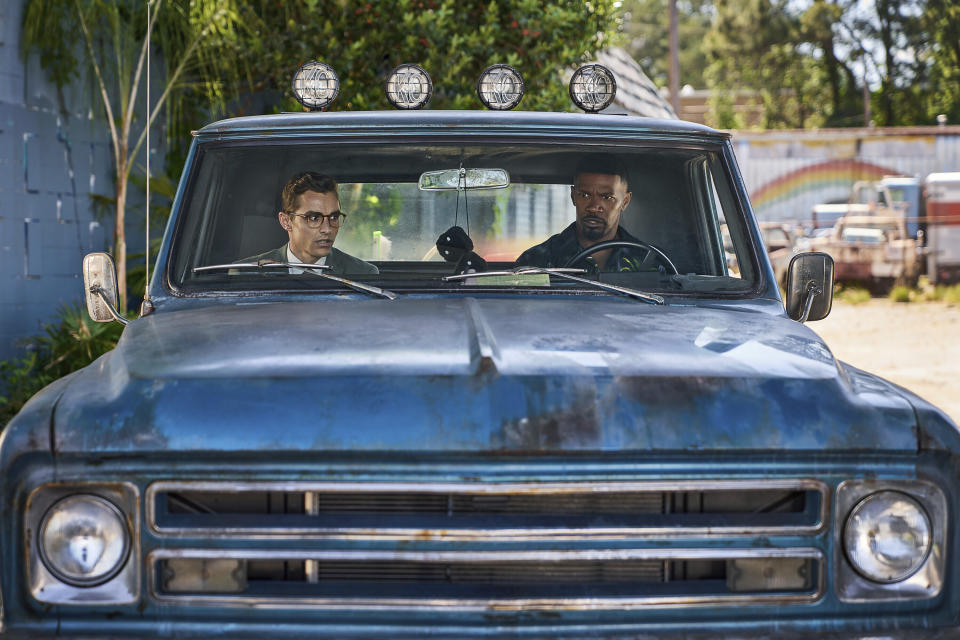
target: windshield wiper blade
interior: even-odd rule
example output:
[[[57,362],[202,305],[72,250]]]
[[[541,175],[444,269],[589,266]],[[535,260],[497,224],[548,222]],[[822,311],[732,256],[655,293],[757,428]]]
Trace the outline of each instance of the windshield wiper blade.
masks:
[[[324,278],[339,282],[357,290],[380,296],[387,299],[393,300],[398,297],[396,293],[379,287],[358,282],[323,272],[318,272],[314,274]]]
[[[572,274],[577,273],[586,273],[586,269],[572,268],[559,268],[527,267],[524,266],[505,271],[495,271],[453,275],[444,277],[442,281],[456,281],[474,277],[528,274],[548,274],[578,282],[589,284],[598,288],[626,295],[652,304],[663,305],[665,302],[663,297],[658,295],[639,291],[629,288],[579,277]]]
[[[242,268],[299,268],[312,269],[320,271],[324,270],[328,270],[332,267],[326,265],[295,263],[275,261],[262,261],[256,262],[244,262],[209,265],[193,268],[191,272],[196,273],[211,271],[228,270]]]
[[[551,268],[529,267],[518,267],[508,270],[475,272],[446,276],[441,279],[444,281],[455,281],[462,280],[477,276],[492,276],[517,275],[541,273],[563,274],[568,273],[586,273],[586,270],[582,268]]]
[[[392,300],[398,297],[394,292],[371,285],[369,285],[326,273],[331,267],[327,265],[321,265],[305,263],[296,263],[273,261],[259,261],[261,262],[238,263],[211,265],[192,268],[194,273],[210,271],[227,270],[243,268],[295,268],[311,270],[313,275],[338,282],[356,290],[377,295]]]

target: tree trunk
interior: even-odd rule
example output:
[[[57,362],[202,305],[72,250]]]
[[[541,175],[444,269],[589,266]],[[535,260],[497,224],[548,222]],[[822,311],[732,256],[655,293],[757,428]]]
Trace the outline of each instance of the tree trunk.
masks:
[[[880,37],[884,51],[884,70],[881,80],[881,91],[880,96],[884,117],[883,124],[887,126],[895,126],[892,92],[895,91],[896,63],[894,56],[894,30],[897,17],[896,6],[888,0],[883,0],[877,3],[876,9],[878,14]]]
[[[834,37],[831,30],[828,37],[824,37],[820,44],[824,57],[824,62],[827,72],[831,94],[832,110],[832,117],[836,118],[840,116],[842,111],[841,103],[840,68],[841,63],[836,55]]]
[[[127,182],[123,177],[122,169],[118,168],[115,188],[116,196],[116,212],[114,237],[115,241],[115,255],[117,271],[118,297],[119,313],[124,314],[127,309],[126,265],[127,261],[126,255],[125,226],[125,203],[127,192]]]

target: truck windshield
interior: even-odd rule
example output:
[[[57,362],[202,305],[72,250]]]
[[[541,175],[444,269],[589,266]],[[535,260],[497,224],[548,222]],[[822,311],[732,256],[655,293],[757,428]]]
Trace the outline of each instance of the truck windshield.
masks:
[[[743,217],[723,166],[719,149],[668,149],[653,147],[603,147],[568,144],[411,144],[304,142],[201,144],[175,229],[172,257],[167,269],[169,283],[184,294],[215,291],[324,290],[343,286],[330,279],[312,276],[318,269],[209,268],[216,264],[321,261],[331,273],[395,290],[461,289],[465,283],[442,278],[467,270],[500,270],[523,266],[584,268],[584,275],[643,290],[742,293],[753,287],[757,270]],[[484,278],[480,284],[504,289],[538,287],[598,290],[570,280]],[[572,258],[601,238],[621,242],[605,251]],[[457,179],[456,175],[481,176],[492,184]],[[730,237],[725,247],[720,225],[725,224]]]

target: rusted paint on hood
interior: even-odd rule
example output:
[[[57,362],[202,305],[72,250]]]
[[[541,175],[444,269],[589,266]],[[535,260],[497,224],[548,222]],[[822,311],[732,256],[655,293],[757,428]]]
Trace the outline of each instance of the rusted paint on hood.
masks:
[[[567,451],[758,450],[917,450],[913,408],[890,385],[876,378],[874,386],[850,383],[814,332],[784,317],[761,312],[660,307],[616,299],[557,300],[520,298],[477,299],[469,311],[463,299],[436,298],[393,301],[327,301],[209,308],[155,314],[131,324],[114,353],[91,367],[72,384],[57,408],[55,441],[58,451],[307,451],[477,451],[546,453]],[[495,367],[478,367],[478,340],[467,314],[483,319],[487,356]]]

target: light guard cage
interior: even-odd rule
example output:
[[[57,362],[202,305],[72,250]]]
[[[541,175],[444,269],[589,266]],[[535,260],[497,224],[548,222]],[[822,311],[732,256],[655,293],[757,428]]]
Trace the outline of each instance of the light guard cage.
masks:
[[[477,83],[477,90],[480,100],[487,108],[495,110],[507,110],[512,109],[518,105],[524,95],[525,87],[521,73],[512,66],[504,64],[497,64],[489,67],[482,72]]]
[[[323,62],[311,61],[300,66],[294,74],[292,82],[292,89],[295,97],[303,106],[313,111],[322,109],[329,105],[339,95],[340,83],[339,78],[333,68]]]
[[[430,100],[433,90],[433,83],[428,73],[421,67],[415,64],[401,64],[391,71],[385,84],[385,92],[388,99],[394,106],[400,109],[419,109],[424,107]]]
[[[569,91],[572,101],[582,110],[589,113],[597,113],[610,105],[616,96],[617,86],[613,73],[605,66],[598,64],[589,64],[577,69],[570,80]]]

